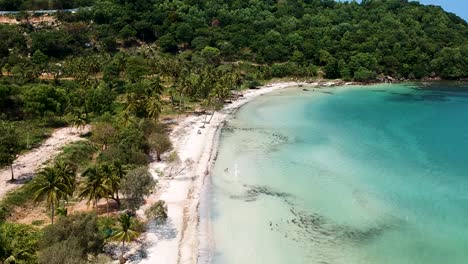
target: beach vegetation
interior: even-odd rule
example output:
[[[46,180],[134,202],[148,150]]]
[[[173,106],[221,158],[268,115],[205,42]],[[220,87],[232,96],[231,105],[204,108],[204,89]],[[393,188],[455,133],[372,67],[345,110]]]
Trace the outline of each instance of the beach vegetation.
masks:
[[[127,172],[122,180],[121,185],[121,189],[126,198],[126,207],[132,210],[135,210],[141,206],[144,202],[144,198],[150,194],[151,194],[157,183],[148,171],[148,167],[142,166],[131,170]]]
[[[149,143],[152,149],[154,149],[156,153],[156,157],[157,161],[161,161],[161,155],[171,150],[172,146],[172,144],[167,134],[163,133],[154,133],[150,135],[149,139]]]
[[[19,139],[18,135],[15,129],[12,124],[1,122],[0,125],[0,166],[9,166],[11,173],[11,181],[15,180],[14,176],[14,172],[13,163],[16,157],[20,150]]]
[[[125,243],[125,242],[129,242],[133,240],[137,237],[138,237],[138,232],[136,226],[136,224],[134,218],[131,214],[127,213],[122,213],[119,218],[118,220],[119,224],[117,229],[115,233],[113,234],[113,238],[117,240],[122,242],[121,250],[120,263],[125,263],[124,257]]]
[[[83,213],[81,214],[75,214],[65,217],[60,217],[58,221],[53,225],[49,225],[42,230],[42,235],[38,242],[38,251],[39,249],[38,260],[39,263],[88,263],[87,261],[89,256],[95,256],[100,253],[105,242],[103,234],[98,227],[98,222],[96,214],[92,213]]]
[[[35,228],[28,225],[12,223],[0,223],[0,262],[5,263],[35,263],[37,259],[35,253],[37,249],[37,245],[40,235],[39,231]]]
[[[37,176],[34,182],[34,189],[37,189],[35,193],[35,201],[40,201],[45,200],[48,208],[50,208],[50,216],[53,225],[54,222],[54,217],[58,206],[61,199],[67,200],[65,199],[72,194],[73,190],[75,173],[72,168],[68,167],[69,165],[60,162],[58,166],[53,166],[47,167],[40,171]]]
[[[145,211],[145,214],[148,219],[153,220],[160,222],[164,222],[167,219],[168,215],[168,209],[166,203],[162,200],[160,200],[155,203],[149,208]]]

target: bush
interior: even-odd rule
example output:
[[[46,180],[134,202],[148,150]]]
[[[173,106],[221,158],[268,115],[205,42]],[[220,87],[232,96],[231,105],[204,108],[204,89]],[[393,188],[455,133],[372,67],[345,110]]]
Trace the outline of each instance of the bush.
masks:
[[[148,219],[153,220],[160,221],[164,221],[167,219],[168,215],[168,211],[166,203],[162,200],[159,200],[149,208],[145,211],[145,213]]]
[[[116,160],[119,160],[124,165],[130,164],[135,165],[146,165],[148,162],[148,158],[146,154],[142,151],[137,149],[132,149],[126,150],[117,145],[111,145],[104,151],[100,152],[97,161],[100,163],[111,163]]]
[[[31,224],[35,226],[40,226],[44,224],[44,220],[33,220]]]
[[[40,261],[40,263],[83,263],[78,261],[78,256],[83,260],[87,259],[88,254],[93,254],[95,255],[101,252],[104,241],[103,237],[97,226],[97,216],[93,213],[88,214],[77,214],[66,217],[61,217],[57,223],[44,228],[43,235],[39,241],[40,255],[39,259],[45,262]],[[55,262],[48,262],[48,260],[53,261]],[[65,253],[70,252],[69,255]]]
[[[115,218],[111,217],[102,217],[98,218],[97,224],[101,234],[103,235],[105,239],[110,238],[115,230],[117,225],[117,221]]]
[[[172,144],[168,136],[164,133],[153,133],[155,134],[150,135],[149,142],[152,148],[156,151],[156,155],[157,161],[161,161],[161,155],[166,152],[168,151],[172,148]]]
[[[176,151],[172,151],[168,156],[167,158],[167,162],[172,163],[178,162],[180,161],[180,157],[178,155]]]
[[[94,153],[95,153],[96,149],[92,144],[86,141],[79,141],[69,145],[64,148],[62,153],[55,159],[62,160],[68,163],[71,163],[78,167],[86,167],[91,160]]]
[[[247,87],[250,89],[257,89],[260,85],[261,87],[261,83],[260,82],[256,80],[251,80],[253,81],[249,81],[247,84]]]
[[[9,263],[35,263],[36,258],[35,251],[37,247],[37,243],[39,236],[39,232],[34,228],[27,225],[21,224],[3,223],[5,224],[0,224],[0,262],[4,261],[7,263],[6,259],[15,261]]]
[[[143,166],[132,170],[127,173],[122,181],[121,186],[122,193],[126,196],[127,200],[126,204],[129,209],[135,210],[144,203],[144,197],[149,195],[155,187],[157,182],[153,179],[149,172],[147,167]]]

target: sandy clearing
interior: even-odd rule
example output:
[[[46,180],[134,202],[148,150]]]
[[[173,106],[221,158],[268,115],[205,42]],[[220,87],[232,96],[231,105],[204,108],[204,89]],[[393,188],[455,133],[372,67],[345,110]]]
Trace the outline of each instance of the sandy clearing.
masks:
[[[90,130],[89,127],[79,130],[75,128],[66,127],[64,128],[56,129],[46,141],[40,146],[18,157],[13,164],[15,179],[19,179],[15,182],[10,182],[11,174],[9,166],[0,170],[0,201],[7,192],[21,186],[24,180],[34,176],[34,174],[37,170],[42,168],[49,161],[53,159],[62,150],[64,146],[73,142],[86,139],[80,137],[80,135]]]

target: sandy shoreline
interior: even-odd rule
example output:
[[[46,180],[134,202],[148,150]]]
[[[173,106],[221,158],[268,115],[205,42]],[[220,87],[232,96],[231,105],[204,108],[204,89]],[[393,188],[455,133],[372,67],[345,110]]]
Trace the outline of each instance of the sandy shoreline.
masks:
[[[178,122],[170,135],[174,145],[174,149],[178,154],[180,161],[175,163],[169,164],[162,162],[150,164],[150,172],[158,180],[160,189],[149,198],[147,204],[149,205],[160,199],[165,201],[168,206],[168,222],[162,226],[150,225],[149,231],[144,234],[141,245],[146,253],[146,257],[142,259],[137,259],[129,263],[199,263],[199,248],[210,248],[210,239],[207,237],[200,239],[199,212],[200,195],[205,184],[210,175],[212,166],[216,156],[220,132],[225,120],[244,104],[261,95],[284,88],[301,85],[314,85],[298,82],[272,83],[259,89],[245,91],[242,96],[215,113],[210,123],[203,126],[205,115],[189,115]],[[146,207],[142,207],[138,213],[143,216]],[[201,240],[207,244],[200,245]]]

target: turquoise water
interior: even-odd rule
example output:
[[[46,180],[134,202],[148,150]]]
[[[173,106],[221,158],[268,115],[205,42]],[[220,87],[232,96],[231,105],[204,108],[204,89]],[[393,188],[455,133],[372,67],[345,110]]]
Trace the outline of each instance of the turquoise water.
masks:
[[[410,85],[381,85],[362,87],[340,87],[305,91],[299,87],[282,90],[261,97],[241,108],[222,132],[220,147],[208,196],[214,243],[211,263],[348,263],[413,263],[468,263],[468,120],[468,87],[435,84],[430,86]]]

